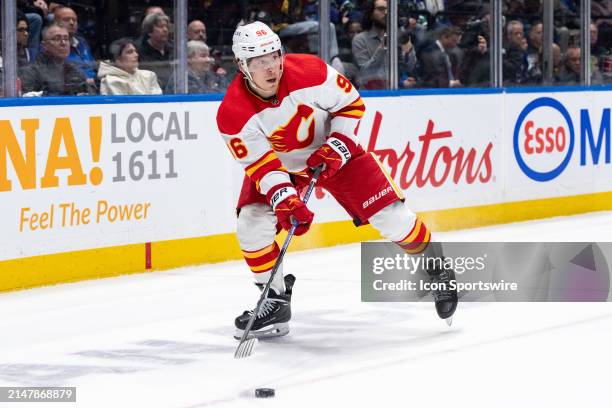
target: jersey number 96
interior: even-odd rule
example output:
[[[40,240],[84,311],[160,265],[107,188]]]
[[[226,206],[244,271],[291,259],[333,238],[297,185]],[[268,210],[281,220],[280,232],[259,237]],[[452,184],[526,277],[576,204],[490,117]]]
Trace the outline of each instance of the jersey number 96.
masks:
[[[229,141],[228,146],[229,147],[232,154],[236,159],[241,159],[247,156],[248,155],[248,151],[246,147],[240,138],[234,138]]]
[[[343,76],[339,74],[337,76],[337,85],[346,93],[350,93],[352,89],[352,85],[348,79]]]

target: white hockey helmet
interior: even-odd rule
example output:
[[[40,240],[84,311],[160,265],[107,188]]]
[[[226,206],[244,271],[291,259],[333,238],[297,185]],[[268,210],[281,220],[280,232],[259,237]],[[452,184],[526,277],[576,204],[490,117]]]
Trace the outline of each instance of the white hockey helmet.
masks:
[[[249,59],[270,53],[276,51],[282,51],[282,47],[280,39],[278,35],[272,31],[272,29],[265,24],[259,21],[258,21],[238,27],[233,35],[233,41],[232,50],[242,72],[252,81],[252,77],[248,71],[247,64]]]

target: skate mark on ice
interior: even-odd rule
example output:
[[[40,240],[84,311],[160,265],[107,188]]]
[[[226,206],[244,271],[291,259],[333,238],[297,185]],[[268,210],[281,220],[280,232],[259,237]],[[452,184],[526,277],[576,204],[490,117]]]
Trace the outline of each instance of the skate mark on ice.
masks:
[[[227,345],[221,345],[154,339],[133,343],[135,347],[128,346],[123,349],[99,350],[85,350],[68,354],[89,359],[102,359],[110,365],[98,364],[0,364],[0,380],[5,380],[10,383],[34,386],[65,385],[71,380],[93,374],[128,374],[164,368],[168,366],[183,365],[203,361],[208,356],[232,353],[234,346],[228,340]],[[114,365],[122,363],[130,363],[130,365]]]
[[[282,384],[282,379],[292,376],[290,375],[280,377],[280,381],[277,385],[278,388],[283,388],[300,387],[309,384],[321,382],[332,379],[338,378],[346,375],[359,374],[369,371],[374,371],[379,369],[414,361],[450,352],[463,351],[469,349],[502,342],[515,339],[527,337],[557,330],[563,330],[584,324],[588,324],[600,320],[612,319],[612,314],[607,314],[542,328],[497,338],[456,347],[448,347],[438,351],[434,351],[403,358],[396,358],[386,361],[341,371],[313,379],[307,380],[303,380]]]

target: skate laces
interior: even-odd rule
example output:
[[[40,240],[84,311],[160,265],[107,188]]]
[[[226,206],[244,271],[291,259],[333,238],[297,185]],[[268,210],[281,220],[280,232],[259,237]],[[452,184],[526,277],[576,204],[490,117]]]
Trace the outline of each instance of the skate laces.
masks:
[[[453,298],[453,294],[451,289],[447,286],[447,290],[438,289],[434,290],[432,294],[436,302],[439,301],[449,300]],[[445,283],[448,285],[450,281],[450,275],[448,271],[444,270],[439,274],[432,277],[432,282],[439,283]]]
[[[282,301],[279,299],[269,298],[265,298],[263,302],[259,311],[257,318],[260,318],[265,317],[269,314],[274,311],[277,302]],[[254,313],[254,309],[247,312],[250,316]]]

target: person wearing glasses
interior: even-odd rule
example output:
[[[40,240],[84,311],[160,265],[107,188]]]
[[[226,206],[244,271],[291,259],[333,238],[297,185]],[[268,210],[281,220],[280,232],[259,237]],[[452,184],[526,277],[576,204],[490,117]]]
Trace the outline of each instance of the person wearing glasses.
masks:
[[[366,5],[362,23],[363,31],[355,36],[352,41],[352,52],[356,63],[359,70],[357,78],[357,83],[361,89],[383,89],[387,88],[387,74],[388,70],[387,55],[387,36],[386,32],[387,26],[386,22],[388,9],[387,0],[369,0]]]
[[[19,68],[23,67],[31,63],[32,57],[29,49],[28,48],[28,42],[29,36],[27,19],[23,13],[18,12],[17,19],[16,37],[17,43],[17,60]]]
[[[92,54],[90,47],[84,37],[80,36],[77,32],[78,28],[78,17],[75,11],[71,7],[57,7],[54,11],[54,21],[66,28],[70,38],[68,61],[75,64],[87,77],[87,82],[94,87],[94,82],[96,66],[96,62]]]
[[[154,13],[146,16],[142,23],[142,31],[143,41],[141,45],[137,50],[140,57],[140,64],[142,68],[156,73],[161,89],[165,88],[172,75],[173,69],[173,54],[172,45],[170,41],[170,19],[164,14]]]
[[[23,69],[21,73],[22,93],[39,96],[84,95],[93,94],[93,89],[87,84],[85,76],[81,70],[66,60],[70,52],[70,39],[67,29],[55,23],[44,28],[42,33],[41,52],[33,63]]]

